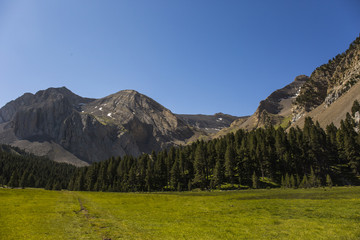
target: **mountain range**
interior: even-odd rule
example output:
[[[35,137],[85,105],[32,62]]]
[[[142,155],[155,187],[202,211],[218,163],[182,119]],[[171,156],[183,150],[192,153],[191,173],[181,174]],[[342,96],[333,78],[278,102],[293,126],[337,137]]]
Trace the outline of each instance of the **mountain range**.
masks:
[[[112,156],[132,155],[137,156],[143,153],[149,153],[173,146],[184,144],[201,135],[207,135],[229,126],[236,117],[219,113],[212,116],[204,115],[176,115],[152,99],[134,90],[124,90],[100,99],[93,99],[80,97],[63,86],[62,88],[51,88],[40,91],[35,94],[27,93],[15,100],[10,102],[0,109],[0,142],[15,146],[40,156],[47,156],[56,161],[69,163],[81,166],[106,159]]]
[[[28,93],[8,103],[0,109],[0,143],[9,144],[40,156],[47,156],[51,159],[60,162],[66,162],[79,166],[83,166],[115,156],[131,155],[138,156],[143,153],[149,153],[174,146],[184,145],[199,139],[208,139],[215,138],[240,129],[250,130],[269,125],[280,126],[284,128],[303,126],[305,117],[310,116],[324,127],[332,122],[337,126],[350,110],[355,99],[360,100],[360,36],[350,46],[348,50],[332,59],[328,63],[316,68],[310,76],[300,75],[292,82],[283,88],[276,90],[260,103],[254,114],[250,116],[238,117],[220,113],[213,115],[197,115],[175,114],[152,99],[134,90],[123,90],[103,98],[97,99],[80,97],[64,87],[60,88],[51,88],[39,91],[35,94]]]

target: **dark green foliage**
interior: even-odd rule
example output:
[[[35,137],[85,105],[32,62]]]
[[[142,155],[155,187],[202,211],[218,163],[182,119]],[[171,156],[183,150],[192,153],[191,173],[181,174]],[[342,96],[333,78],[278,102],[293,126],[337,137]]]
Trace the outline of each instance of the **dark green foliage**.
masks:
[[[229,144],[226,149],[225,156],[225,175],[227,179],[230,183],[234,183],[235,179],[235,168],[236,164],[235,159],[234,147]]]
[[[206,183],[207,178],[206,171],[207,164],[206,163],[206,158],[205,153],[203,149],[203,144],[201,141],[201,143],[197,145],[195,152],[194,166],[195,172],[194,180],[194,184],[203,189],[206,187],[207,181]]]
[[[333,185],[332,180],[329,174],[327,174],[326,179],[326,186],[330,187],[330,189]]]
[[[356,116],[355,115],[356,112],[360,112],[360,105],[358,101],[356,99],[354,102],[351,110],[352,116]]]
[[[258,185],[257,182],[258,184],[258,179],[255,172],[254,172],[252,176],[252,188],[256,189],[257,187],[258,189]]]
[[[5,145],[0,145],[0,185],[11,187],[36,187],[59,190],[67,188],[71,177],[76,169],[74,166],[62,163],[58,163],[42,157],[38,157],[31,154],[28,154],[19,149]]]

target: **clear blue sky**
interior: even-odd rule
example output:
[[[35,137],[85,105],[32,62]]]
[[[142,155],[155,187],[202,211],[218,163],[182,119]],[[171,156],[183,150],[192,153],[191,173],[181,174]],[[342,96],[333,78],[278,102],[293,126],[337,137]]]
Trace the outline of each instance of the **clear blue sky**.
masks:
[[[303,1],[287,0],[280,1],[200,0],[7,0],[0,0],[0,107],[26,92],[34,93],[42,89],[65,86],[80,96],[99,98],[124,89],[134,89],[151,97],[175,113],[194,113],[211,114],[222,112],[240,116],[252,114],[261,100],[277,89],[293,81],[296,76],[302,74],[310,75],[314,69],[339,53],[343,52],[360,33],[360,0],[307,0]]]

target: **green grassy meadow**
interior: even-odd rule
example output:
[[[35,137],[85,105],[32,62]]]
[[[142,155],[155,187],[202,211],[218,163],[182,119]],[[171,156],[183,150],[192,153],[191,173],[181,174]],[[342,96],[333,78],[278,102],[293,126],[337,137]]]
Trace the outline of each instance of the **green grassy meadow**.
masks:
[[[48,191],[40,189],[0,189],[0,239],[182,239],[360,239],[360,187],[343,187],[328,189],[290,189],[252,190],[217,192],[152,193],[116,193],[94,192]]]

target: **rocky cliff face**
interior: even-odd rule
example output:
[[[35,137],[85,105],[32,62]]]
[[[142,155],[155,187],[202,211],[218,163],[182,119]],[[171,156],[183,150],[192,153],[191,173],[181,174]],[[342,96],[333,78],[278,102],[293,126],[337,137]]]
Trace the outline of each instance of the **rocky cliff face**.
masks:
[[[341,96],[345,93],[360,80],[360,36],[353,43],[351,43],[349,49],[345,52],[338,55],[327,63],[317,68],[311,75],[309,80],[302,88],[299,95],[296,100],[294,108],[294,122],[304,114],[313,110],[325,102],[325,107],[329,107],[333,103]]]
[[[78,165],[84,165],[114,156],[129,154],[135,156],[145,152],[149,152],[184,142],[195,133],[180,119],[170,111],[151,99],[135,91],[125,90],[101,99],[89,99],[78,96],[65,88],[51,88],[44,91],[40,91],[34,95],[28,93],[9,103],[0,109],[0,142],[20,147],[39,155],[46,155],[55,160],[67,162]]]

